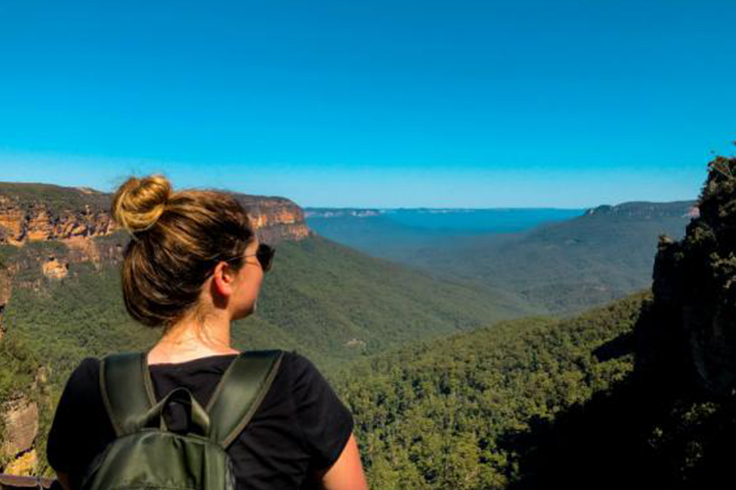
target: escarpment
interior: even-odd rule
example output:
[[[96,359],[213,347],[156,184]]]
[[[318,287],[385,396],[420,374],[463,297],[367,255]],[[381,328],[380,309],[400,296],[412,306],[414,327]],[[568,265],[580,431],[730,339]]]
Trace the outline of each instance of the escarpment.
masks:
[[[20,246],[30,241],[67,240],[76,240],[110,235],[119,229],[109,213],[112,195],[85,188],[70,188],[44,184],[0,183],[0,243]],[[259,234],[264,241],[297,240],[307,237],[310,232],[306,224],[303,210],[292,201],[279,197],[256,196],[232,193],[248,211]]]
[[[111,195],[84,188],[68,188],[46,184],[20,183],[0,183],[0,243],[15,245],[21,245],[29,241],[60,240],[76,237],[92,237],[108,235],[116,228],[108,212]]]

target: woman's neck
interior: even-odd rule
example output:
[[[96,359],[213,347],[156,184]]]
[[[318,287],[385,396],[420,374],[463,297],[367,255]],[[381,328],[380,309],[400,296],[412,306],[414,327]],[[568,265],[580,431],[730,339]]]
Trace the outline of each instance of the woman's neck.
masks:
[[[201,323],[190,320],[181,322],[169,328],[162,337],[149,352],[148,357],[149,363],[182,362],[212,355],[235,353],[239,352],[231,347],[230,322],[228,318],[215,318],[211,317]]]

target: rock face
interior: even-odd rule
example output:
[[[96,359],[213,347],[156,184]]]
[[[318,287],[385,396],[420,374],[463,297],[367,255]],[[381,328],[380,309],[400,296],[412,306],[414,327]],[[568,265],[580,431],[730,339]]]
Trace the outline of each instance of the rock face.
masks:
[[[300,240],[309,236],[313,232],[307,227],[303,209],[288,199],[273,197],[266,198],[236,194],[236,198],[240,201],[248,212],[261,241],[269,243],[276,243],[283,240]]]
[[[0,183],[0,243],[21,245],[28,241],[61,240],[76,241],[75,246],[80,249],[79,239],[110,235],[118,229],[109,213],[112,195],[85,188],[68,188],[44,184]],[[263,241],[300,240],[311,234],[305,222],[303,210],[290,200],[283,198],[233,194],[247,209]]]
[[[2,405],[2,412],[4,427],[4,440],[1,450],[4,457],[12,458],[31,449],[38,431],[38,408],[36,402],[31,402],[24,398],[19,399],[7,402]]]
[[[56,257],[52,256],[43,264],[42,269],[45,276],[54,279],[61,279],[67,276],[69,267],[69,264],[60,262]]]
[[[20,456],[13,461],[3,470],[5,474],[21,476],[32,476],[36,474],[38,463],[37,453],[35,449],[31,449]]]
[[[78,189],[39,184],[19,184],[0,183],[0,226],[3,230],[0,241],[14,245],[21,245],[27,241],[56,240],[74,237],[90,237],[107,235],[116,229],[107,211],[110,200],[110,195],[97,192],[84,192]]]
[[[665,236],[660,237],[653,275],[653,285],[655,318],[640,334],[641,340],[637,355],[639,368],[656,372],[665,379],[670,378],[679,383],[689,383],[713,396],[728,397],[736,393],[736,158],[718,157],[710,163],[708,179],[698,202],[699,213],[687,226],[685,237],[679,242]]]

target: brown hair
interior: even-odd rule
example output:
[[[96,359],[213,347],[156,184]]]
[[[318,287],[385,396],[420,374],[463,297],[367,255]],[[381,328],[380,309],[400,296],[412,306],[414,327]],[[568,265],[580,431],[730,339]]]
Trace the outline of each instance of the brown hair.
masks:
[[[245,249],[256,237],[248,216],[241,204],[231,194],[210,190],[185,190],[174,192],[168,180],[163,175],[152,175],[144,178],[129,177],[116,191],[112,199],[111,213],[116,222],[131,234],[132,238],[125,248],[121,275],[124,301],[127,310],[134,319],[147,326],[168,328],[194,309],[200,315],[198,298],[203,284],[219,261],[228,261],[237,272],[242,266]]]

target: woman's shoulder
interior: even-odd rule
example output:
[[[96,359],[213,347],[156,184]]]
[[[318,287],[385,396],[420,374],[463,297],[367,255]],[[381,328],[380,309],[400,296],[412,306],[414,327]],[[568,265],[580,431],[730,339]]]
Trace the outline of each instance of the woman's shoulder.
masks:
[[[294,377],[295,381],[305,376],[312,376],[320,374],[319,370],[313,362],[307,357],[296,350],[284,351],[283,363],[284,363]]]
[[[281,353],[281,357],[279,371],[288,371],[292,373],[303,373],[306,371],[318,370],[317,369],[313,362],[308,358],[295,349],[277,349],[276,351]],[[254,349],[241,352],[242,354],[264,352],[273,352],[273,350],[258,350]]]
[[[68,379],[68,384],[86,383],[88,381],[95,379],[99,376],[100,362],[99,358],[89,356],[91,357],[86,357],[81,360],[71,373]]]
[[[99,378],[100,360],[95,357],[84,357],[71,372],[68,377],[63,392],[65,398],[70,399],[82,400],[86,402],[93,400],[99,396]]]

